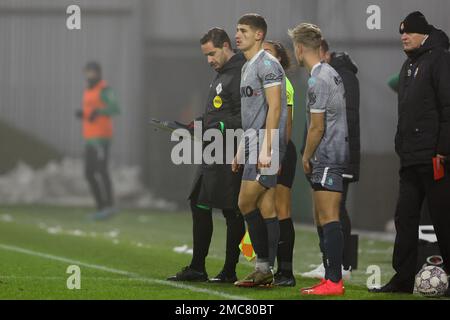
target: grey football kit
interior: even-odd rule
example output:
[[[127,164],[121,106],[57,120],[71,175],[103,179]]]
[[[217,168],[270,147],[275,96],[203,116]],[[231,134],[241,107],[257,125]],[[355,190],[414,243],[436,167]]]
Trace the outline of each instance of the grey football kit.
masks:
[[[278,167],[284,156],[286,149],[286,132],[287,110],[285,73],[278,60],[263,50],[261,50],[250,60],[245,63],[241,72],[241,104],[242,126],[244,131],[245,147],[245,162],[242,180],[258,181],[266,188],[276,187]],[[263,139],[263,132],[259,129],[265,129],[267,115],[268,113],[268,106],[265,94],[265,89],[276,85],[281,85],[281,112],[278,129],[278,140],[272,142],[272,164],[279,164],[274,170],[263,172],[268,169],[258,170],[256,161],[259,154],[258,145],[262,143]]]
[[[311,120],[311,113],[325,113],[325,130],[322,138],[311,160],[312,172],[308,178],[313,189],[317,191],[323,190],[339,192],[343,191],[343,175],[348,165],[349,158],[348,128],[347,124],[346,111],[345,92],[342,79],[336,71],[327,63],[315,64],[311,72],[311,76],[308,81],[308,86],[306,100],[307,124],[309,128]]]

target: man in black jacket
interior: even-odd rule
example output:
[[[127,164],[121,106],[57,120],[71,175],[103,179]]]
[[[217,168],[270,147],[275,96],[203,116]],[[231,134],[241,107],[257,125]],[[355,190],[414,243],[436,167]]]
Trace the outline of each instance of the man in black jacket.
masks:
[[[207,57],[208,64],[218,73],[211,84],[206,107],[203,116],[195,120],[201,121],[203,130],[214,128],[222,132],[224,141],[223,164],[216,163],[210,164],[203,163],[198,169],[189,198],[192,212],[193,224],[193,257],[190,265],[184,268],[174,276],[167,280],[180,281],[206,281],[208,278],[205,267],[205,261],[209,248],[213,231],[212,208],[221,209],[226,221],[227,228],[226,257],[223,269],[216,277],[209,280],[210,282],[233,283],[237,280],[235,269],[240,255],[239,244],[245,233],[244,221],[238,207],[238,198],[242,173],[233,173],[230,165],[225,162],[227,144],[233,145],[233,141],[226,141],[225,129],[241,129],[241,104],[240,91],[241,69],[245,61],[244,55],[233,53],[230,39],[224,30],[217,28],[213,28],[206,33],[200,41],[203,54]],[[208,142],[203,141],[203,149],[207,146]],[[194,127],[194,121],[189,126]]]
[[[358,71],[357,66],[346,52],[330,52],[328,42],[323,38],[320,49],[321,59],[331,65],[341,77],[344,85],[346,102],[346,111],[348,131],[350,155],[349,165],[344,176],[342,198],[340,208],[340,220],[342,227],[344,242],[343,264],[342,275],[346,281],[351,277],[351,272],[352,262],[356,260],[357,250],[356,246],[352,245],[351,228],[351,221],[346,206],[346,202],[350,183],[359,181],[360,163],[360,131],[359,110],[360,100],[359,81],[356,75]],[[322,264],[315,269],[302,274],[304,277],[323,278],[325,270]],[[306,130],[305,132],[305,142],[306,140]]]
[[[447,160],[450,152],[450,65],[449,40],[446,34],[430,25],[421,12],[412,12],[400,24],[400,32],[404,50],[408,58],[403,65],[399,77],[398,110],[398,123],[395,141],[395,147],[401,161],[399,196],[395,215],[396,237],[393,256],[393,264],[396,274],[385,286],[371,291],[376,292],[413,292],[418,250],[418,228],[422,203],[426,198],[437,237],[446,272],[450,273],[450,172]],[[444,178],[436,179],[433,168],[433,157],[445,168]]]

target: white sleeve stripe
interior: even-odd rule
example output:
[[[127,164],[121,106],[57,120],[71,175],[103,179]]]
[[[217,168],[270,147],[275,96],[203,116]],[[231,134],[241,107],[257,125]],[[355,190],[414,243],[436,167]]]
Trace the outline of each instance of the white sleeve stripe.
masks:
[[[267,88],[279,85],[281,85],[281,82],[273,82],[275,83],[271,83],[264,85],[264,88]]]
[[[310,109],[310,112],[313,113],[323,113],[327,110],[319,109]]]

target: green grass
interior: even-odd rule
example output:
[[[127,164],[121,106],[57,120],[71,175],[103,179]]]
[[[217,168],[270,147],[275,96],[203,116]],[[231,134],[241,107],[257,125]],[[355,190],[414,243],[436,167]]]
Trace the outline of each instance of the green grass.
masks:
[[[164,281],[168,277],[190,262],[190,255],[175,253],[172,248],[186,244],[191,247],[191,218],[189,213],[166,213],[135,210],[122,212],[112,220],[105,222],[90,222],[86,220],[87,209],[78,208],[21,206],[17,207],[0,207],[0,299],[212,299],[236,298],[263,299],[307,299],[299,295],[299,288],[313,284],[316,280],[306,279],[297,276],[297,288],[243,289],[228,285],[213,285],[205,283],[184,283],[185,287],[175,287]],[[352,274],[352,280],[346,283],[346,296],[333,299],[421,299],[421,297],[411,295],[369,294],[366,288],[366,267],[375,263],[382,269],[382,282],[387,281],[392,275],[391,267],[392,243],[361,238],[360,243],[360,267]],[[320,263],[316,234],[305,226],[296,229],[295,272],[310,270],[310,265]],[[207,269],[210,277],[221,270],[224,254],[225,224],[221,214],[215,214],[213,239],[207,261]],[[81,269],[81,290],[68,290],[65,283],[70,275],[65,271],[70,264],[78,264]],[[251,271],[253,265],[241,257],[241,262],[238,266],[238,276],[242,277]],[[322,297],[308,297],[308,299],[325,299]]]

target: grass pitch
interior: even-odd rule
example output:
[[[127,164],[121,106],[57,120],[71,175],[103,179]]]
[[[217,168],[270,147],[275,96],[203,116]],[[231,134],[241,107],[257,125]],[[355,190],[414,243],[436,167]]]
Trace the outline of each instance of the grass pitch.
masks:
[[[299,288],[315,284],[316,280],[303,278],[297,275],[297,287],[261,289],[237,288],[232,285],[220,285],[204,283],[177,283],[165,281],[166,277],[175,273],[190,262],[190,253],[176,253],[173,248],[192,245],[191,232],[192,225],[190,213],[169,213],[134,210],[123,211],[108,222],[92,222],[85,219],[89,209],[39,206],[0,207],[0,299],[178,299],[182,300],[209,299],[374,299],[426,299],[416,295],[386,294],[369,294],[366,287],[367,276],[366,270],[369,265],[377,265],[381,268],[382,284],[392,276],[391,262],[393,243],[385,241],[378,241],[360,237],[359,269],[353,272],[352,279],[346,283],[346,293],[344,297],[327,298],[321,297],[302,297],[299,293]],[[312,264],[318,264],[322,261],[318,251],[317,237],[313,229],[297,225],[294,268],[297,273],[310,270]],[[220,214],[214,214],[214,233],[207,264],[208,275],[213,276],[221,270],[225,252],[225,221]],[[81,270],[81,289],[67,289],[67,279],[71,275],[65,272],[70,265],[78,265]],[[253,265],[242,257],[238,266],[238,277],[243,277],[252,270]]]

